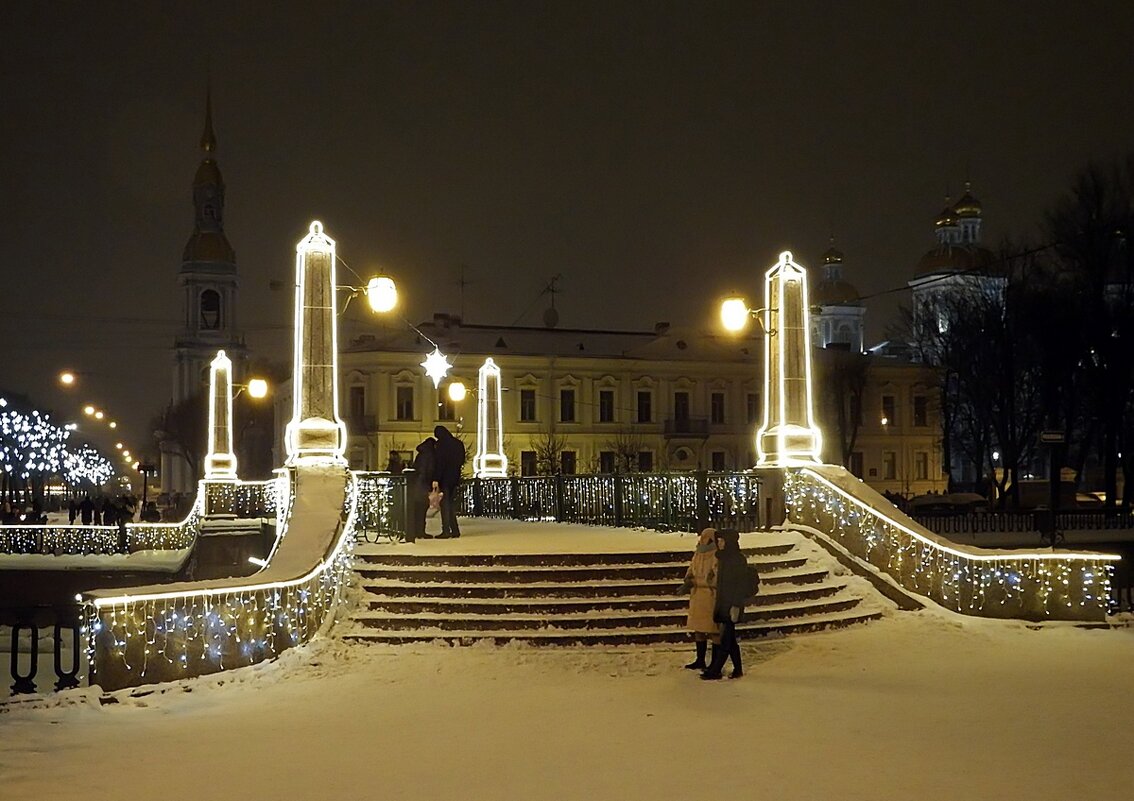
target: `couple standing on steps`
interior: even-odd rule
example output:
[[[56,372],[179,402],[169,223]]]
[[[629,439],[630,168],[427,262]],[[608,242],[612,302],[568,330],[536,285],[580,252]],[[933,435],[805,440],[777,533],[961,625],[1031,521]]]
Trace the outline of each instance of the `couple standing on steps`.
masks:
[[[743,674],[741,655],[735,627],[741,621],[746,601],[758,591],[758,577],[754,568],[749,565],[739,547],[739,533],[734,529],[706,528],[702,531],[684,583],[685,589],[691,591],[687,626],[694,634],[696,645],[696,659],[685,668],[702,670],[701,678],[708,680],[720,679],[726,659],[731,659],[733,668],[729,678],[740,678]],[[709,641],[712,645],[711,661],[706,665],[705,658]]]
[[[417,446],[412,476],[408,477],[407,495],[410,507],[410,512],[406,535],[406,542],[413,542],[420,537],[425,537],[425,520],[431,493],[440,492],[441,538],[455,538],[461,536],[456,515],[456,492],[465,458],[465,447],[445,426],[439,425],[434,430],[434,437],[429,437]]]

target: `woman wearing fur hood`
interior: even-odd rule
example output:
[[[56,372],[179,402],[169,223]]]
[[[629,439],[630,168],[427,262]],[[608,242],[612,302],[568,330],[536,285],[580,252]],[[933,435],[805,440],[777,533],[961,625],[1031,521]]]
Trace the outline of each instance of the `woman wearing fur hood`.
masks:
[[[716,645],[720,640],[720,625],[714,621],[713,616],[716,600],[717,577],[718,567],[717,560],[716,529],[706,527],[701,533],[684,581],[684,589],[691,592],[686,626],[695,634],[696,661],[684,666],[688,669],[706,669],[707,641],[711,640]]]

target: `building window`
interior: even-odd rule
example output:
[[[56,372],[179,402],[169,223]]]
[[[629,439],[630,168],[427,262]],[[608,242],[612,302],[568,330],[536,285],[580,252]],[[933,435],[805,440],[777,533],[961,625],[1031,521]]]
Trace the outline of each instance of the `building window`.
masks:
[[[438,390],[437,413],[437,419],[443,421],[456,421],[456,407],[455,403],[449,396],[448,387],[444,390]]]
[[[575,422],[576,418],[575,413],[575,389],[562,389],[560,392],[560,422]]]
[[[642,423],[649,423],[652,419],[652,393],[648,391],[637,391],[637,422]]]
[[[690,400],[688,392],[681,391],[674,394],[674,414],[675,420],[679,421],[688,422],[690,415]]]
[[[710,469],[715,472],[722,472],[726,470],[726,453],[723,451],[713,451],[710,455],[711,465]]]
[[[710,405],[711,423],[716,424],[725,424],[725,394],[722,392],[713,392],[710,399],[711,403]]]
[[[365,430],[365,415],[366,399],[365,386],[350,386],[348,390],[348,416],[351,427],[359,431]]]
[[[400,421],[405,421],[414,420],[414,391],[412,386],[398,386],[396,389],[396,419]]]
[[[653,451],[639,451],[637,455],[637,464],[639,472],[652,472],[654,467],[653,464]]]
[[[536,421],[536,397],[534,389],[520,389],[520,422],[532,422]]]
[[[896,453],[892,451],[884,451],[882,455],[883,469],[883,480],[896,480]]]
[[[616,472],[616,455],[614,451],[601,451],[599,455],[599,473],[608,474]]]
[[[929,477],[929,454],[923,451],[915,452],[915,480],[927,480]]]
[[[928,426],[928,400],[926,396],[915,396],[913,399],[913,425],[917,427],[924,427]]]
[[[882,403],[881,418],[882,425],[887,426],[893,426],[897,425],[895,396],[891,395],[883,395],[881,399]]]
[[[537,474],[537,456],[535,451],[521,451],[521,476],[532,476]]]
[[[201,328],[207,330],[219,330],[222,326],[221,303],[221,296],[216,290],[208,289],[200,294],[200,302]]]
[[[848,461],[848,470],[857,477],[862,478],[864,466],[863,461],[863,453],[860,451],[852,451]]]
[[[751,392],[746,394],[746,419],[748,424],[754,424],[759,422],[759,393],[753,393]]]
[[[614,390],[600,390],[599,395],[599,422],[606,423],[614,422]]]
[[[577,471],[577,453],[574,451],[562,451],[560,455],[560,472],[564,475],[574,475]]]

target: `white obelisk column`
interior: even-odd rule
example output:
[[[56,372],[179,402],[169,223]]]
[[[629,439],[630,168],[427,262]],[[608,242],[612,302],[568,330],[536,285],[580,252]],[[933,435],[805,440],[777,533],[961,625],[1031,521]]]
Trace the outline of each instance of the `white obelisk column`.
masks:
[[[223,350],[219,350],[215,358],[210,365],[210,385],[209,430],[208,450],[205,460],[205,480],[235,480],[237,476],[237,461],[233,449],[232,406],[232,363]]]
[[[507,476],[507,459],[503,450],[503,434],[501,392],[501,371],[492,358],[488,358],[479,370],[478,381],[477,453],[474,458],[474,475],[479,478]]]
[[[324,234],[322,223],[313,221],[308,235],[297,244],[295,311],[295,340],[293,378],[293,418],[286,426],[285,437],[288,465],[320,463],[345,465],[346,427],[338,415],[337,366],[336,265],[335,242]]]
[[[791,252],[780,253],[780,261],[765,274],[764,417],[756,437],[759,466],[782,466],[820,463],[821,434],[813,415],[811,354],[807,278],[805,269],[793,261]]]

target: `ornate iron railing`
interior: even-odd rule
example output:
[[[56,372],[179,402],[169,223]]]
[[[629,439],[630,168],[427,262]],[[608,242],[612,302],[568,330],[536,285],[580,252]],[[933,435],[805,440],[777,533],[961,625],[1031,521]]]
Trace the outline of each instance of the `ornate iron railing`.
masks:
[[[355,512],[357,521],[356,528],[361,536],[372,534],[383,537],[402,538],[407,530],[408,501],[406,476],[379,472],[356,472],[357,503]]]
[[[910,514],[912,518],[925,527],[939,534],[969,534],[1039,532],[1044,530],[1043,523],[1050,513],[1047,509],[1023,512],[1001,511],[954,514]],[[1055,528],[1059,531],[1080,530],[1078,531],[1134,529],[1134,514],[1128,511],[1096,509],[1058,511],[1055,516]]]
[[[475,479],[463,483],[459,489],[459,513],[464,515],[555,522],[569,522],[613,526],[640,526],[664,530],[692,530],[702,522],[719,528],[730,527],[743,531],[755,530],[760,524],[760,479],[751,473],[710,473],[699,472],[539,476]]]
[[[275,516],[278,510],[280,493],[279,478],[265,481],[206,481],[202,482],[207,500],[207,509],[209,514],[231,514],[241,518],[268,517]]]

